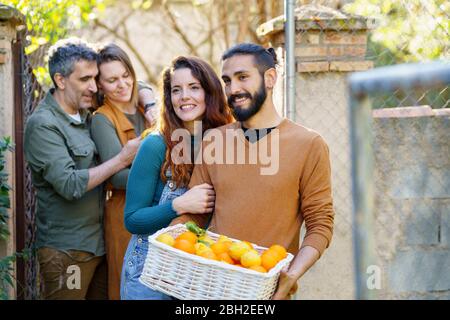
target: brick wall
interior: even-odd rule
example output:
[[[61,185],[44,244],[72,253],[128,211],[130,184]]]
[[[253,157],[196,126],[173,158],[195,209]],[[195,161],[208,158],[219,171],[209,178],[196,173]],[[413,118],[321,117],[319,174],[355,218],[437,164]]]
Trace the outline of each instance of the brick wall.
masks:
[[[326,72],[330,71],[339,72],[363,71],[373,67],[373,62],[366,60],[368,30],[374,26],[374,20],[348,16],[341,12],[318,5],[305,5],[296,9],[296,27],[295,44],[296,68],[299,73]],[[262,25],[257,29],[260,35],[269,39],[272,45],[276,47],[285,47],[284,28],[284,21],[279,17]]]
[[[332,30],[314,31],[316,30],[306,30],[296,35],[296,43],[295,56],[298,58],[296,67],[298,72],[325,72],[329,71],[346,72],[367,70],[373,66],[373,61],[365,61],[366,52],[367,34],[367,30],[347,30],[339,32]]]

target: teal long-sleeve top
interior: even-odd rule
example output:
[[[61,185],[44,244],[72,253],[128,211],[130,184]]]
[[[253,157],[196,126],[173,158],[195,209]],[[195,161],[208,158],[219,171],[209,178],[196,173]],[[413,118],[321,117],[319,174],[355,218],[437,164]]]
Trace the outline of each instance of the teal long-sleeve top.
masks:
[[[125,226],[130,233],[137,234],[151,234],[169,225],[172,220],[177,217],[177,213],[173,209],[171,200],[160,205],[159,202],[165,183],[160,179],[160,172],[165,156],[166,146],[162,136],[158,134],[151,134],[143,140],[130,170],[126,190],[126,200],[124,214]]]

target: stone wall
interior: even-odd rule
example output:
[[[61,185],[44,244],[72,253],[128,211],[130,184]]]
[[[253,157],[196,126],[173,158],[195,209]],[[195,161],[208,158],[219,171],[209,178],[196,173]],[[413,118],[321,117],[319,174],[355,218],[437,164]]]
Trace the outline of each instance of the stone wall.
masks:
[[[450,197],[450,109],[433,110],[427,106],[419,107],[377,110],[374,114],[375,180],[375,237],[377,265],[381,267],[382,283],[379,297],[387,299],[450,299]]]

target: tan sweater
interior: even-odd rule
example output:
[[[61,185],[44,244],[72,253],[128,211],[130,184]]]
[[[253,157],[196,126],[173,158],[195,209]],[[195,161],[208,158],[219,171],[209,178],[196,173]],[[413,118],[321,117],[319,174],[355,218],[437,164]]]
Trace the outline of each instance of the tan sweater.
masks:
[[[262,165],[260,159],[253,165],[247,156],[245,164],[210,164],[204,163],[196,165],[190,183],[190,187],[207,182],[213,185],[216,193],[215,210],[209,227],[211,231],[238,239],[252,242],[265,247],[275,244],[282,244],[292,253],[297,253],[299,248],[299,234],[302,223],[306,223],[306,233],[301,246],[312,246],[322,253],[329,245],[332,237],[334,216],[331,191],[331,173],[328,148],[322,137],[316,132],[294,123],[285,118],[276,129],[258,141],[258,145],[264,143],[269,146],[276,141],[277,132],[279,135],[279,143],[274,144],[275,149],[279,144],[279,167],[277,173],[272,175],[262,175],[260,169],[269,165]],[[225,138],[227,129],[232,129],[248,154],[251,144],[245,138],[239,122],[217,128]],[[185,222],[192,219],[205,226],[209,216],[203,215],[186,214],[175,219],[172,224]],[[223,143],[224,161],[225,155],[233,150],[236,158],[237,143]],[[216,154],[207,148],[210,143],[205,136],[202,153],[205,160],[209,154]]]

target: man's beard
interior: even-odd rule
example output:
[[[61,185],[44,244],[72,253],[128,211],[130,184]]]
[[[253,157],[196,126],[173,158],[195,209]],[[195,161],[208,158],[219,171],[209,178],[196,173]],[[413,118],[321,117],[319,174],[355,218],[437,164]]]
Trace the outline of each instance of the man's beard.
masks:
[[[228,103],[232,110],[234,116],[236,120],[241,121],[246,121],[257,113],[258,113],[267,97],[267,93],[263,82],[257,92],[253,96],[248,93],[244,93],[232,95],[228,98]],[[236,100],[234,99],[245,98],[251,99],[251,103],[248,108],[240,107],[236,107],[232,104]]]

